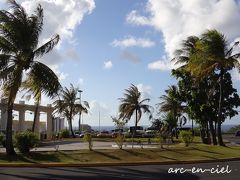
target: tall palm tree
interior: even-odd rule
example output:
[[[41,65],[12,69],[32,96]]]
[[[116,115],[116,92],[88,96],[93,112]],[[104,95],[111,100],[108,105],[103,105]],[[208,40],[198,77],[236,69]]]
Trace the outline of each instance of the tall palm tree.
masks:
[[[50,90],[47,94],[51,96],[60,88],[60,84],[56,75],[51,69],[42,63],[36,60],[40,58],[45,54],[51,51],[58,42],[59,40],[59,35],[56,35],[43,45],[39,45],[39,35],[41,34],[43,25],[43,9],[39,4],[34,14],[28,15],[23,7],[15,2],[15,0],[7,0],[11,7],[11,11],[0,10],[0,60],[1,58],[0,67],[0,78],[3,85],[4,95],[8,98],[7,107],[7,115],[8,115],[6,131],[6,151],[8,155],[15,154],[12,141],[12,112],[15,99],[22,82],[23,73],[27,71],[27,76],[30,77],[40,85],[43,89]]]
[[[225,36],[216,30],[209,30],[202,34],[200,39],[197,43],[197,52],[192,54],[189,61],[187,69],[196,77],[200,79],[204,78],[208,76],[214,72],[219,72],[217,81],[218,83],[219,91],[218,116],[218,128],[217,132],[219,145],[224,145],[222,137],[221,128],[222,120],[223,122],[222,115],[223,93],[223,78],[225,73],[235,67],[239,69],[240,65],[237,59],[240,55],[240,53],[234,53],[234,46],[238,46],[239,42],[235,42],[233,46],[229,49]]]
[[[124,98],[119,98],[121,105],[120,103],[119,110],[120,114],[119,117],[120,119],[129,120],[131,119],[135,112],[135,128],[132,136],[133,138],[136,132],[137,126],[137,125],[141,118],[143,113],[147,113],[149,115],[149,119],[153,118],[152,117],[152,113],[153,109],[154,108],[149,105],[144,103],[151,101],[150,100],[149,98],[141,99],[141,93],[136,86],[132,84],[129,88],[124,91],[126,91],[124,94]]]
[[[69,129],[73,138],[75,135],[73,131],[72,122],[73,119],[75,115],[76,115],[80,112],[88,113],[87,107],[90,107],[88,105],[86,107],[81,104],[77,101],[81,100],[77,97],[79,89],[74,87],[73,84],[70,84],[70,88],[69,89],[66,87],[61,91],[60,98],[62,99],[59,99],[54,102],[54,106],[56,110],[55,112],[56,112],[64,116],[68,121],[69,125]]]
[[[207,76],[204,80],[203,78],[201,83],[198,78],[197,80],[195,76],[194,78],[188,71],[187,73],[187,67],[191,57],[196,53],[198,52],[197,44],[200,39],[199,37],[195,36],[189,36],[185,41],[184,39],[181,45],[181,49],[177,49],[174,53],[175,57],[171,60],[176,64],[180,64],[181,66],[177,69],[172,72],[172,74],[178,75],[176,74],[180,73],[185,75],[181,77],[184,77],[191,81],[189,83],[193,82],[191,84],[197,87],[206,87],[206,84],[209,84],[209,81]],[[208,117],[209,124],[212,137],[214,146],[215,145],[217,145],[216,135],[213,124],[213,119],[212,119]],[[209,87],[211,89],[208,89],[207,96],[208,102],[205,103],[207,104],[211,103],[212,96],[216,85],[216,83],[213,83],[211,88]],[[206,124],[206,122],[204,121],[198,121],[201,123]],[[192,120],[192,133],[193,131],[193,118]]]

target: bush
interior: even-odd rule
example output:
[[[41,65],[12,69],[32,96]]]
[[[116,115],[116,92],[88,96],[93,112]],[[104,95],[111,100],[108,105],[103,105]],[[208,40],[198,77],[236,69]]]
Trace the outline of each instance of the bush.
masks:
[[[87,133],[85,134],[84,135],[84,141],[88,142],[88,146],[90,151],[91,151],[93,146],[92,141],[92,134],[91,133]]]
[[[26,131],[24,132],[20,132],[15,135],[16,144],[16,148],[22,153],[25,154],[29,153],[30,149],[31,149],[37,146],[39,141],[38,136],[34,133],[30,131]]]
[[[4,137],[4,136],[1,132],[0,134],[0,145],[3,145]]]
[[[115,142],[119,148],[120,149],[122,149],[123,144],[125,139],[123,134],[119,133],[118,132],[116,139],[115,137]]]
[[[60,134],[61,138],[70,138],[70,131],[67,129],[65,129],[61,131]]]
[[[193,138],[192,133],[191,131],[180,131],[179,135],[180,139],[183,143],[185,143],[186,148],[188,145],[189,147],[189,145],[193,140],[194,136]]]

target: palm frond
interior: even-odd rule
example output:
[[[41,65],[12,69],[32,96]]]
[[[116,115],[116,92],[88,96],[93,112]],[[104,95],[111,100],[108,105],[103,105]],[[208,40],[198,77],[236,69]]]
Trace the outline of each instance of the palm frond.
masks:
[[[40,57],[49,52],[56,46],[59,41],[60,37],[61,36],[57,35],[51,39],[46,43],[40,47],[38,48],[34,51],[34,56],[37,57],[35,58]]]
[[[57,75],[47,66],[39,62],[35,61],[36,62],[32,63],[30,72],[27,74],[32,82],[34,82],[40,89],[40,91],[50,97],[52,97],[56,96],[61,88]]]

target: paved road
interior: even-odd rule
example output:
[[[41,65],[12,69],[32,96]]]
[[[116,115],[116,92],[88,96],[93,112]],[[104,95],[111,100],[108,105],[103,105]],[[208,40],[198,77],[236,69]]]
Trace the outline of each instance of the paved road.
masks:
[[[238,180],[240,176],[240,161],[231,161],[233,162],[211,163],[193,164],[189,164],[181,165],[183,164],[173,165],[153,165],[131,166],[102,167],[93,167],[65,168],[61,167],[43,168],[0,168],[0,179],[3,180],[28,179],[35,180],[45,179],[43,180],[54,179],[64,180],[71,179],[78,179],[82,180],[87,179],[102,179],[106,180],[111,179],[117,180],[132,179],[130,180],[136,179],[141,180],[139,179],[150,180],[150,179],[157,180],[176,180],[174,179],[181,180],[181,179],[188,180]],[[211,174],[210,172],[200,173],[195,173],[188,172],[181,174],[180,173],[174,174],[169,174],[168,172],[169,168],[177,168],[192,169],[193,167],[207,169],[214,168],[218,168],[219,170],[223,167],[227,168],[225,167],[229,166],[229,170],[232,172],[228,174]]]
[[[237,144],[240,145],[240,137],[237,137],[233,134],[225,134],[224,133],[223,138],[227,140],[231,143],[233,144]]]

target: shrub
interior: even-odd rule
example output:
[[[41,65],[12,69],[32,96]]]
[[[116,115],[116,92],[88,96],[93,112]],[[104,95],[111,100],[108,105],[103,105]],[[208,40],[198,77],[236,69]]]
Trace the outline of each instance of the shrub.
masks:
[[[37,146],[39,141],[38,136],[34,133],[30,131],[23,131],[25,132],[20,132],[15,135],[16,144],[16,148],[22,153],[24,154],[29,153],[30,149],[31,149]]]
[[[91,151],[93,146],[92,141],[92,134],[91,133],[87,133],[85,134],[84,135],[84,141],[88,142],[88,146],[90,151]]]
[[[70,131],[67,129],[65,129],[61,131],[60,134],[61,138],[69,138],[70,136]]]
[[[4,136],[1,132],[0,134],[0,145],[3,145],[4,137]]]
[[[189,147],[189,145],[193,140],[194,136],[193,138],[192,133],[191,131],[180,131],[179,135],[180,139],[183,143],[185,143],[186,148],[188,145]]]
[[[115,142],[119,148],[120,149],[122,149],[123,144],[125,139],[123,134],[119,133],[118,132],[116,139],[115,137]]]

